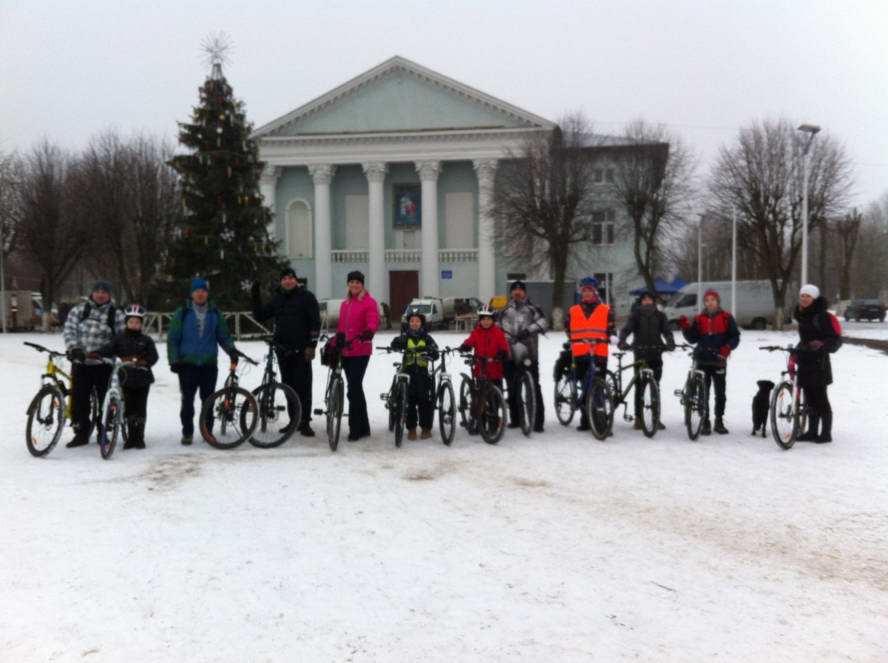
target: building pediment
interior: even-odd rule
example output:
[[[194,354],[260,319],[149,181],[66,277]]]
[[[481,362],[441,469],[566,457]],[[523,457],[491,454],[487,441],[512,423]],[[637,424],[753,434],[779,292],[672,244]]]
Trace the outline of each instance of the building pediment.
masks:
[[[548,129],[554,126],[552,122],[400,57],[396,56],[293,111],[257,129],[253,136],[257,138],[289,138],[320,136],[337,136],[417,132],[468,131],[531,129]]]

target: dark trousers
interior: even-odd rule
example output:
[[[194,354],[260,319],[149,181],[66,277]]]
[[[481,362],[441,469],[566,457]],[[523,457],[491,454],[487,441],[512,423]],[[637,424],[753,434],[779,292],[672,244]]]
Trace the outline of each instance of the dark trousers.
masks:
[[[134,417],[146,418],[147,401],[149,393],[150,387],[146,387],[138,389],[130,389],[124,388],[123,391],[125,407],[125,411],[127,418]]]
[[[90,417],[90,395],[94,387],[97,393],[100,408],[110,380],[112,367],[106,364],[94,365],[79,363],[74,363],[72,369],[72,415],[75,433],[82,433],[86,435],[89,431],[91,426]]]
[[[659,386],[661,380],[663,369],[663,364],[661,359],[645,359],[647,367],[653,370],[656,382]],[[634,398],[635,416],[639,417],[643,409],[642,398],[642,394],[639,388],[639,382],[636,382],[634,389]],[[639,376],[639,368],[635,368],[635,373],[637,379]]]
[[[821,417],[832,414],[831,405],[828,396],[826,384],[821,386],[805,387],[803,389],[805,400],[808,406],[816,415]]]
[[[347,394],[349,405],[348,420],[350,436],[370,436],[370,431],[366,400],[363,390],[363,379],[369,363],[370,356],[363,356],[359,357],[343,357],[342,362],[347,382]]]
[[[312,384],[313,380],[312,365],[305,359],[304,350],[286,353],[278,352],[277,357],[281,375],[281,381],[295,390],[300,400],[302,411],[300,426],[308,424],[311,419],[312,407]],[[288,410],[292,419],[292,406],[288,405]]]
[[[513,361],[507,361],[504,366],[505,378],[509,387],[508,392],[509,396],[508,401],[510,421],[518,423],[520,412],[520,395],[519,391],[520,385],[516,383],[516,379],[520,372]],[[534,361],[526,370],[531,376],[535,392],[536,407],[533,425],[535,430],[542,430],[545,418],[544,406],[539,378],[539,363]]]
[[[214,365],[199,366],[183,364],[178,374],[181,396],[181,404],[180,415],[183,436],[192,436],[194,432],[194,395],[199,392],[201,404],[214,392],[218,373],[218,368]]]
[[[408,403],[406,415],[406,425],[408,429],[415,429],[418,423],[423,430],[430,430],[433,424],[434,416],[434,396],[432,392],[432,380],[427,370],[423,369],[408,370],[410,377],[408,392]]]
[[[607,368],[607,357],[594,357],[590,355],[585,355],[573,359],[575,375],[580,384],[580,388],[578,391],[578,397],[580,405],[581,425],[585,426],[589,425],[586,409],[583,405],[586,397],[586,386],[585,381],[587,373],[594,360],[595,371],[603,373]]]
[[[724,416],[726,401],[726,368],[717,366],[700,366],[700,370],[704,372],[707,389],[707,395],[711,392],[714,386],[715,396],[715,417],[720,418]],[[707,403],[707,417],[708,415],[708,401]]]

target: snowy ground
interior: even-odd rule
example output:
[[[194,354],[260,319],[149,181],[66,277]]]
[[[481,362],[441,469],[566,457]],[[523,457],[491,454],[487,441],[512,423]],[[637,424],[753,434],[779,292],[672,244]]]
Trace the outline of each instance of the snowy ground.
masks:
[[[715,658],[730,661],[888,661],[888,436],[885,432],[886,354],[847,345],[835,359],[835,444],[800,444],[784,453],[769,439],[751,438],[749,404],[757,379],[777,376],[782,358],[755,350],[758,345],[791,340],[791,334],[746,331],[729,368],[729,436],[687,441],[674,396],[689,362],[683,353],[667,357],[663,389],[667,430],[649,441],[621,420],[607,443],[559,426],[552,415],[550,368],[559,347],[555,337],[544,343],[548,432],[528,440],[510,431],[497,447],[459,433],[451,449],[433,440],[394,449],[378,398],[390,377],[387,357],[373,357],[368,384],[374,438],[329,452],[325,438],[296,438],[277,450],[218,451],[199,443],[188,449],[178,446],[177,388],[164,366],[150,401],[148,450],[118,452],[110,462],[101,462],[95,445],[69,451],[62,442],[47,460],[32,459],[23,445],[24,411],[38,381],[42,360],[15,336],[1,338],[0,431],[0,661],[615,661],[697,661]],[[322,393],[324,373],[316,364],[315,396]],[[441,334],[440,344],[456,344],[461,337]],[[60,336],[39,339],[60,348]],[[259,346],[244,343],[244,349],[258,357]]]

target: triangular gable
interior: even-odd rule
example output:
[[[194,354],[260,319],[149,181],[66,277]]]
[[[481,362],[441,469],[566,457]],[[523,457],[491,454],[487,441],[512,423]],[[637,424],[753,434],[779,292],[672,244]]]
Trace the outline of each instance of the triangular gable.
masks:
[[[480,129],[551,128],[555,126],[550,121],[432,71],[400,56],[396,56],[284,116],[259,128],[253,135],[258,138],[270,137]]]

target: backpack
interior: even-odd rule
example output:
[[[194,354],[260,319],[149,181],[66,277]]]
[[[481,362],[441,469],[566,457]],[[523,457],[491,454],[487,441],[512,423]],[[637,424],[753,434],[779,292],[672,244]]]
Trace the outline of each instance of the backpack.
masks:
[[[107,319],[107,324],[112,331],[112,335],[116,334],[116,309],[113,302],[109,307]],[[85,304],[82,316],[81,321],[88,319],[91,313],[92,307],[92,302],[88,300]]]

